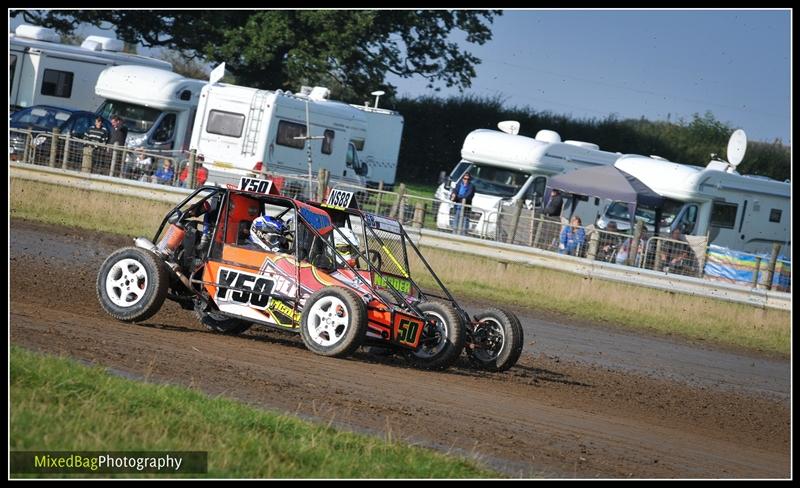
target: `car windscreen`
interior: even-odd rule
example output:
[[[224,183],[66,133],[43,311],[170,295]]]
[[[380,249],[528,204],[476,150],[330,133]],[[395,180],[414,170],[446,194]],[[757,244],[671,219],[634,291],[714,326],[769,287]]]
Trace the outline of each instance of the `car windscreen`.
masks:
[[[52,130],[53,128],[62,126],[70,117],[72,113],[49,108],[33,107],[32,108],[16,112],[11,117],[11,125],[17,127],[30,127],[43,130]]]
[[[511,197],[517,194],[528,178],[528,174],[521,171],[480,164],[474,164],[469,170],[477,193],[505,198]]]
[[[140,105],[123,102],[115,100],[106,100],[101,106],[97,113],[108,119],[113,115],[118,115],[122,120],[124,125],[130,132],[141,133],[147,133],[154,125],[162,111]]]

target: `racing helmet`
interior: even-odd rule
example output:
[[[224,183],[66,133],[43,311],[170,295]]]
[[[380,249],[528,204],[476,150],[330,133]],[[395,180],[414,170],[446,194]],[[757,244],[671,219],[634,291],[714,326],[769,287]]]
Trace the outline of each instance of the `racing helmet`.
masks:
[[[340,262],[344,260],[352,267],[356,268],[357,264],[358,249],[360,245],[360,243],[356,234],[350,229],[345,227],[337,228],[338,232],[334,230],[334,243],[337,253],[337,261]]]
[[[289,248],[289,244],[286,236],[288,228],[284,222],[279,219],[268,216],[260,216],[254,220],[251,225],[248,240],[257,245],[266,251],[275,252],[288,252]]]

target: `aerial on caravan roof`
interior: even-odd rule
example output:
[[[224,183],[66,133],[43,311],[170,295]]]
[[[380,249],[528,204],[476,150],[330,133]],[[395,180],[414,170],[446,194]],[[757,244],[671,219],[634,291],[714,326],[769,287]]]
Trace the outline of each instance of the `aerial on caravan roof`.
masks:
[[[733,138],[728,151],[730,163],[712,159],[705,168],[674,163],[661,158],[627,155],[617,160],[615,166],[632,175],[668,200],[662,220],[671,229],[679,227],[684,234],[703,236],[707,235],[711,244],[749,253],[770,253],[775,242],[786,246],[780,251],[788,255],[791,249],[790,208],[790,184],[764,177],[739,174],[735,169],[744,153],[743,144]],[[629,228],[627,209],[613,202],[604,212],[596,224],[603,229],[613,219],[621,230]],[[654,210],[645,208],[637,211],[637,218],[645,220],[652,232]]]
[[[368,167],[367,182],[369,186],[377,186],[382,181],[385,189],[391,189],[395,183],[397,167],[404,122],[403,116],[395,111],[375,107],[351,105],[363,112],[366,118],[366,130],[365,139],[357,138],[353,140],[361,159]]]
[[[186,78],[176,73],[143,66],[113,66],[100,73],[94,92],[104,100],[97,112],[108,118],[114,114],[120,115],[128,129],[127,147],[144,147],[150,151],[176,153],[188,150],[197,106],[201,90],[207,81]]]
[[[441,201],[437,216],[437,228],[451,229],[449,191],[466,171],[470,171],[476,190],[473,202],[473,211],[469,216],[469,233],[493,237],[496,232],[497,215],[501,210],[521,199],[528,208],[541,208],[547,179],[551,176],[583,168],[601,165],[612,165],[622,154],[601,151],[596,144],[570,140],[562,142],[559,134],[549,130],[540,130],[534,138],[517,135],[519,125],[515,124],[512,133],[481,129],[473,131],[466,137],[461,150],[461,160],[436,191],[436,198]],[[589,199],[577,208],[578,215],[584,213],[593,220],[599,210],[600,200]],[[509,126],[504,123],[501,128]]]
[[[110,66],[123,65],[141,65],[171,72],[172,66],[168,62],[143,56],[121,52],[123,45],[120,40],[98,36],[90,36],[79,46],[62,44],[57,33],[50,29],[28,25],[19,25],[14,34],[9,34],[9,106],[12,111],[33,105],[49,105],[82,110],[95,111],[103,100],[93,92],[101,71]]]
[[[310,155],[314,174],[321,168],[327,169],[333,182],[344,181],[364,187],[367,168],[360,161],[353,141],[366,136],[366,122],[364,113],[344,103],[328,100],[329,89],[321,87],[309,88],[299,95],[280,90],[271,91],[214,82],[203,87],[195,120],[190,147],[204,154],[210,181],[225,182],[238,181],[240,176],[266,171],[303,176],[308,174],[308,160]],[[307,150],[307,115],[310,121],[311,155]]]

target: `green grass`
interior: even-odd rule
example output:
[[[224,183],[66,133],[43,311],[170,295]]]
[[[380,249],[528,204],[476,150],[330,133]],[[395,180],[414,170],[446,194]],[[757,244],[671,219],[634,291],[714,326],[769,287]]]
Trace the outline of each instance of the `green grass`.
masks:
[[[15,451],[45,450],[72,451],[208,451],[208,474],[192,476],[255,478],[476,478],[499,477],[496,473],[478,467],[470,462],[420,448],[316,425],[290,417],[256,409],[225,398],[210,398],[199,392],[182,387],[147,384],[112,376],[101,368],[83,366],[71,360],[33,353],[17,347],[11,347],[11,415],[10,450]]]
[[[405,183],[406,187],[406,191],[408,195],[430,198],[434,198],[435,191],[438,185],[428,185],[416,183]],[[396,189],[400,184],[395,184]]]
[[[504,265],[490,259],[427,248],[422,251],[442,280],[459,299],[471,299],[543,310],[584,320],[634,329],[654,331],[718,344],[771,352],[786,356],[790,354],[790,312],[691,296],[619,283],[587,279],[581,276],[534,267],[514,264]],[[170,205],[120,196],[63,189],[49,185],[12,178],[11,215],[131,236],[151,236]]]

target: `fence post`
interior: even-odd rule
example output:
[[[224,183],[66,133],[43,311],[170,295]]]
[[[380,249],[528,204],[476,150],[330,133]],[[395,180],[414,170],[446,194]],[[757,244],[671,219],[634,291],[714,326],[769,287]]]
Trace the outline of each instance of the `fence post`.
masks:
[[[625,264],[629,266],[633,266],[636,261],[636,259],[638,252],[639,244],[643,230],[644,224],[642,221],[636,221],[633,234],[629,248],[628,256]]]
[[[68,161],[70,149],[71,140],[71,136],[69,132],[65,135],[65,142],[63,155],[62,160],[61,169],[68,169]]]
[[[599,242],[600,238],[599,234],[599,230],[595,229],[591,234],[590,238],[589,245],[587,252],[587,258],[592,261],[594,261],[596,257],[598,246],[599,248]]]
[[[379,215],[380,213],[380,206],[384,184],[382,180],[378,182],[378,192],[376,200],[375,213]]]
[[[778,255],[782,244],[780,243],[774,243],[773,246],[772,251],[766,273],[766,282],[765,286],[767,290],[771,290],[774,273],[777,262]]]
[[[425,211],[425,205],[421,202],[417,202],[415,206],[414,215],[412,223],[412,227],[422,228],[424,219]]]
[[[93,153],[94,147],[90,145],[84,145],[83,150],[83,154],[81,166],[81,172],[91,173],[93,160]]]
[[[397,193],[398,195],[396,201],[392,205],[390,209],[389,216],[391,218],[397,218],[398,212],[402,204],[402,200],[406,191],[406,187],[404,183],[401,183],[398,188]]]
[[[515,201],[514,208],[512,216],[512,226],[510,234],[510,238],[509,243],[513,244],[514,242],[518,227],[523,203],[521,198]]]
[[[656,238],[655,254],[654,261],[653,269],[657,271],[661,269],[661,251],[663,242],[660,238]],[[674,246],[676,243],[668,243],[668,245]]]
[[[762,258],[760,256],[756,256],[756,261],[754,273],[752,282],[752,286],[753,290],[758,288],[758,278],[760,270]]]
[[[60,131],[58,128],[54,128],[52,132],[51,138],[51,143],[49,159],[49,167],[56,167],[57,152],[58,146],[58,138]]]
[[[323,202],[327,191],[329,182],[330,174],[328,170],[324,168],[321,168],[318,173],[318,201]]]
[[[196,189],[196,172],[195,168],[196,156],[196,149],[191,149],[189,155],[189,159],[187,163],[188,167],[187,181],[186,183],[188,188],[192,189]],[[178,169],[179,172],[183,170]]]
[[[110,166],[108,175],[112,177],[114,176],[117,156],[116,146],[117,148],[118,144],[116,141],[113,145],[111,163],[110,161]]]

